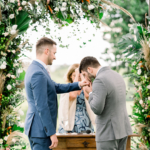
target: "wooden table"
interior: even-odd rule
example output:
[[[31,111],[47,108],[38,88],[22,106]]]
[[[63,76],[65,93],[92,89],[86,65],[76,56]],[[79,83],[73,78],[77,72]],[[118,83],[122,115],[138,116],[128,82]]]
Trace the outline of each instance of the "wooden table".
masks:
[[[57,148],[54,149],[57,150],[96,150],[95,134],[75,134],[70,133],[66,134],[57,134],[57,135],[59,142]],[[134,135],[128,136],[128,137],[126,150],[131,150],[131,137],[137,137],[140,135],[132,134]]]

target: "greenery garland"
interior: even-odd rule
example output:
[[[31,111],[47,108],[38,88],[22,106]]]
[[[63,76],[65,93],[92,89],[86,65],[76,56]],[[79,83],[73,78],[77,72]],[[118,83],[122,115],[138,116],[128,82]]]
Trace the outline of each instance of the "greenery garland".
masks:
[[[27,147],[26,143],[16,137],[20,136],[26,139],[20,132],[24,132],[24,126],[22,122],[20,122],[20,115],[23,115],[22,109],[21,111],[18,106],[23,102],[25,98],[22,94],[23,86],[23,82],[25,74],[22,63],[20,59],[22,56],[25,57],[24,52],[25,48],[30,50],[31,46],[27,39],[24,38],[26,32],[28,28],[36,23],[41,24],[44,22],[49,23],[49,19],[51,19],[57,24],[59,28],[66,26],[73,22],[79,22],[81,18],[88,19],[91,23],[95,23],[97,28],[100,28],[100,23],[106,24],[101,21],[103,14],[106,10],[105,4],[110,5],[115,8],[120,9],[128,15],[134,20],[132,16],[129,12],[115,4],[104,0],[41,0],[1,0],[0,3],[0,117],[0,149],[26,149]],[[50,28],[44,25],[43,27],[46,28],[46,32],[50,32]],[[36,24],[33,29],[36,31]]]
[[[131,116],[133,122],[132,126],[133,125],[135,129],[134,133],[140,134],[140,138],[139,141],[135,141],[136,145],[136,149],[147,150],[150,148],[150,29],[147,27],[144,28],[141,24],[133,24],[128,34],[123,36],[121,40],[119,41],[118,46],[121,49],[123,49],[123,55],[125,56],[123,60],[124,62],[128,63],[129,67],[132,68],[131,73],[126,75],[126,77],[130,77],[130,79],[133,83],[135,86],[135,91],[136,91],[132,98],[134,101],[133,112]]]

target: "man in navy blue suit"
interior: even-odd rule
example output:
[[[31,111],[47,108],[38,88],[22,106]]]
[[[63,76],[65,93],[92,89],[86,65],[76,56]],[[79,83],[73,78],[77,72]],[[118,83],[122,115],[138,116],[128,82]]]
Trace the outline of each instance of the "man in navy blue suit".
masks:
[[[85,80],[81,82],[78,82],[66,84],[58,84],[54,82],[51,78],[49,73],[47,70],[47,65],[52,65],[53,60],[57,58],[55,57],[56,51],[56,43],[52,40],[48,38],[44,37],[37,42],[36,47],[36,58],[29,67],[26,73],[25,80],[25,88],[27,96],[28,106],[28,110],[26,115],[25,128],[25,133],[28,137],[30,142],[31,149],[34,150],[48,150],[57,147],[58,142],[56,134],[57,114],[57,94],[70,92],[71,91],[80,90],[83,86],[87,86],[89,83]]]

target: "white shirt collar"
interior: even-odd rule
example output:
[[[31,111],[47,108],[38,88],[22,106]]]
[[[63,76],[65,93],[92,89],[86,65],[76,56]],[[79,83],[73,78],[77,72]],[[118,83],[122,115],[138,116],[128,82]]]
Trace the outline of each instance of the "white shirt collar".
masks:
[[[104,66],[101,66],[97,72],[96,75],[97,76],[99,72]]]
[[[45,69],[47,69],[47,65],[45,63],[38,59],[36,59],[34,60],[40,63],[40,64],[44,66]]]

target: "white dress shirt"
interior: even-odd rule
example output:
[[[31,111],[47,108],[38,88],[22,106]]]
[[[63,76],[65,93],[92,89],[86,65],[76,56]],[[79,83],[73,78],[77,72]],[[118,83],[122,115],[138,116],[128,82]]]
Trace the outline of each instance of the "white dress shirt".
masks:
[[[49,68],[48,70],[48,65],[47,65],[42,61],[38,59],[36,59],[34,60],[40,63],[40,64],[44,66],[44,67],[47,71],[50,76]]]

